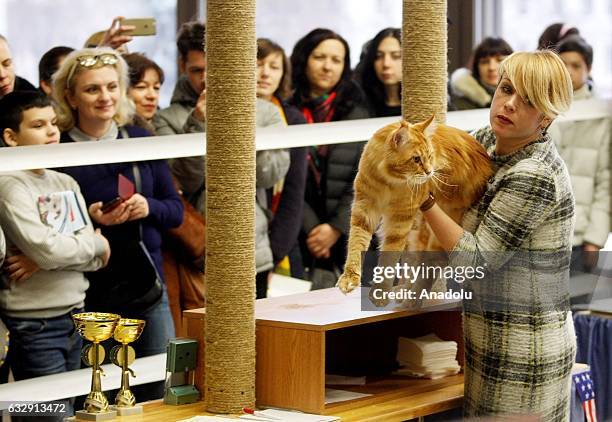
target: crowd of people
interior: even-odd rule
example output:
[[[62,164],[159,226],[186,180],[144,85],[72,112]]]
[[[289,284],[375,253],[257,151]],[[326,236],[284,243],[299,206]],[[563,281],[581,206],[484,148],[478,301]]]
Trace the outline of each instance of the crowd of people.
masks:
[[[135,346],[139,357],[165,352],[165,342],[175,334],[166,285],[189,283],[164,274],[164,246],[168,231],[183,224],[187,205],[205,213],[205,156],[153,161],[32,170],[0,174],[0,256],[4,261],[0,299],[0,314],[11,335],[8,363],[16,380],[78,369],[81,340],[73,331],[71,315],[82,310],[116,311],[127,317],[145,319],[148,327]],[[4,147],[104,140],[204,132],[206,123],[206,78],[205,25],[199,21],[182,24],[177,37],[180,73],[168,108],[160,104],[160,87],[165,81],[163,69],[143,53],[124,53],[127,27],[111,27],[100,45],[94,48],[52,47],[39,61],[39,89],[15,74],[9,40],[0,35],[0,135]],[[333,287],[345,261],[352,198],[352,186],[364,142],[327,145],[260,151],[256,155],[256,295],[264,298],[271,271],[311,280],[314,288]],[[400,115],[402,70],[400,29],[384,28],[364,48],[361,61],[353,72],[348,42],[333,30],[317,28],[298,40],[290,56],[273,39],[257,39],[257,126],[283,126]],[[560,149],[561,155],[582,154],[599,158],[588,174],[571,174],[575,190],[583,188],[591,194],[577,196],[578,219],[572,245],[577,252],[601,249],[609,230],[608,144],[605,138],[589,144],[587,153],[578,140]],[[491,108],[500,82],[500,65],[514,50],[502,38],[485,38],[474,50],[468,65],[452,73],[448,89],[452,109]],[[538,48],[553,49],[565,64],[571,77],[575,100],[594,96],[594,84],[589,75],[594,53],[577,29],[556,23],[543,32]],[[122,294],[121,274],[125,274],[129,262],[141,262],[151,279],[140,301]],[[120,201],[122,176],[132,182],[136,189],[130,197]],[[151,387],[139,400],[161,396],[161,386]],[[75,221],[65,218],[66,213],[80,216]]]

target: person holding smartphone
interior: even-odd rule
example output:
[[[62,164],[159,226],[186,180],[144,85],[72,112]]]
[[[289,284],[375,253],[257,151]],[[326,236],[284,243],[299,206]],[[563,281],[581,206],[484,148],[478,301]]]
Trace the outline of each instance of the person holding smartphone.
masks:
[[[153,262],[157,272],[163,279],[161,248],[161,234],[164,230],[179,226],[182,221],[183,207],[172,181],[166,161],[141,161],[136,163],[104,164],[66,168],[62,170],[74,177],[80,185],[93,221],[109,239],[112,248],[120,248],[126,239],[133,241],[141,226],[141,239]],[[58,125],[62,131],[61,142],[92,142],[150,136],[146,130],[129,124],[133,111],[126,94],[128,83],[127,66],[123,58],[114,50],[106,48],[77,50],[68,56],[54,77],[54,98],[58,107]],[[174,329],[168,305],[165,289],[161,301],[144,311],[128,310],[121,316],[147,320],[147,326],[139,340],[133,344],[139,357],[163,353],[168,339],[174,337]],[[103,213],[102,205],[119,197],[118,179],[121,174],[136,184],[135,168],[140,175],[141,188],[111,211]],[[104,283],[92,283],[86,302],[86,308],[100,310],[113,308],[113,303],[97,303],[96,300],[112,280],[105,280]],[[163,383],[138,396],[139,400],[158,398],[163,395]],[[114,265],[111,259],[109,269]]]

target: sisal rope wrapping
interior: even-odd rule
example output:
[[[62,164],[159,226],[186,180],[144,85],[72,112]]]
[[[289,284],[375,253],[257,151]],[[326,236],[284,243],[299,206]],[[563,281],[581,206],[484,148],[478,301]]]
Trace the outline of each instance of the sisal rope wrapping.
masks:
[[[412,123],[420,122],[430,117],[432,113],[436,113],[436,120],[440,123],[446,122],[447,96],[447,23],[446,18],[447,0],[403,0],[402,48],[403,73],[402,88],[402,117]]]
[[[245,407],[255,407],[255,324],[254,320],[255,274],[255,109],[256,64],[255,0],[208,0],[206,42],[207,64],[207,124],[206,198],[207,233],[206,240],[206,265],[207,297],[205,340],[205,404],[208,411],[219,413],[238,413]]]

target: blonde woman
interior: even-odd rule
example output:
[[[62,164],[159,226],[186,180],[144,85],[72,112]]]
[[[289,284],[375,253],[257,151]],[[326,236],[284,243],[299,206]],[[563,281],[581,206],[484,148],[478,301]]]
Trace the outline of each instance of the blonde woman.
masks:
[[[163,281],[161,246],[162,231],[180,225],[183,214],[183,206],[173,184],[166,161],[140,161],[136,163],[103,164],[66,168],[62,170],[78,181],[92,219],[111,244],[112,257],[107,268],[89,275],[90,285],[86,298],[86,310],[120,313],[123,317],[146,319],[147,326],[139,340],[134,345],[140,357],[164,352],[167,340],[175,335],[168,304],[167,295],[163,285],[160,293],[131,298],[125,288],[114,284],[127,270],[132,271],[129,258],[137,256],[141,252],[127,247],[142,240],[159,278]],[[98,48],[75,51],[68,56],[54,77],[53,94],[58,106],[58,125],[62,131],[61,142],[83,142],[112,141],[132,137],[150,136],[146,130],[128,124],[133,114],[133,108],[126,94],[128,85],[127,66],[123,58],[112,49]],[[103,209],[103,205],[119,197],[118,186],[119,175],[124,176],[135,184],[137,192],[112,209]],[[161,397],[164,385],[159,385],[156,391],[149,390],[150,394],[138,396],[139,400]],[[150,272],[150,266],[141,262],[146,268],[141,273]],[[132,259],[135,267],[137,259]]]
[[[550,50],[531,53],[521,52],[510,55],[500,66],[499,79],[490,110],[490,125],[476,132],[475,136],[485,147],[496,169],[481,200],[466,213],[462,226],[456,225],[430,197],[421,207],[425,218],[443,246],[450,254],[452,265],[484,267],[487,277],[466,282],[461,288],[473,291],[473,300],[464,302],[465,374],[464,414],[470,417],[495,414],[538,414],[543,421],[563,421],[569,419],[570,375],[576,348],[567,285],[574,221],[574,201],[567,169],[546,130],[555,118],[569,108],[572,97],[571,79],[562,61]]]

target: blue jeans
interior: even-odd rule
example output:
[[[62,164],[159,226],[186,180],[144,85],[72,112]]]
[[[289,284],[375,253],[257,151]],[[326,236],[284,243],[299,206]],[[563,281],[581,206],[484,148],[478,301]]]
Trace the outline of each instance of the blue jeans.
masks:
[[[169,306],[167,292],[165,286],[161,301],[156,306],[141,314],[129,317],[134,318],[142,319],[146,321],[146,325],[143,332],[138,340],[132,344],[136,352],[136,357],[144,357],[167,352],[166,351],[168,340],[175,337],[175,332],[174,325]]]
[[[10,342],[7,360],[16,381],[79,369],[81,353],[82,339],[76,331],[72,318],[73,314],[82,312],[82,309],[75,309],[68,313],[57,317],[37,319],[27,319],[15,318],[3,315],[2,318],[10,332]],[[73,403],[71,399],[57,401],[57,403],[66,403],[67,414],[56,419],[61,420],[65,417],[73,414]],[[13,420],[37,420],[33,417],[17,418],[13,416]],[[54,420],[49,417],[43,420]]]

